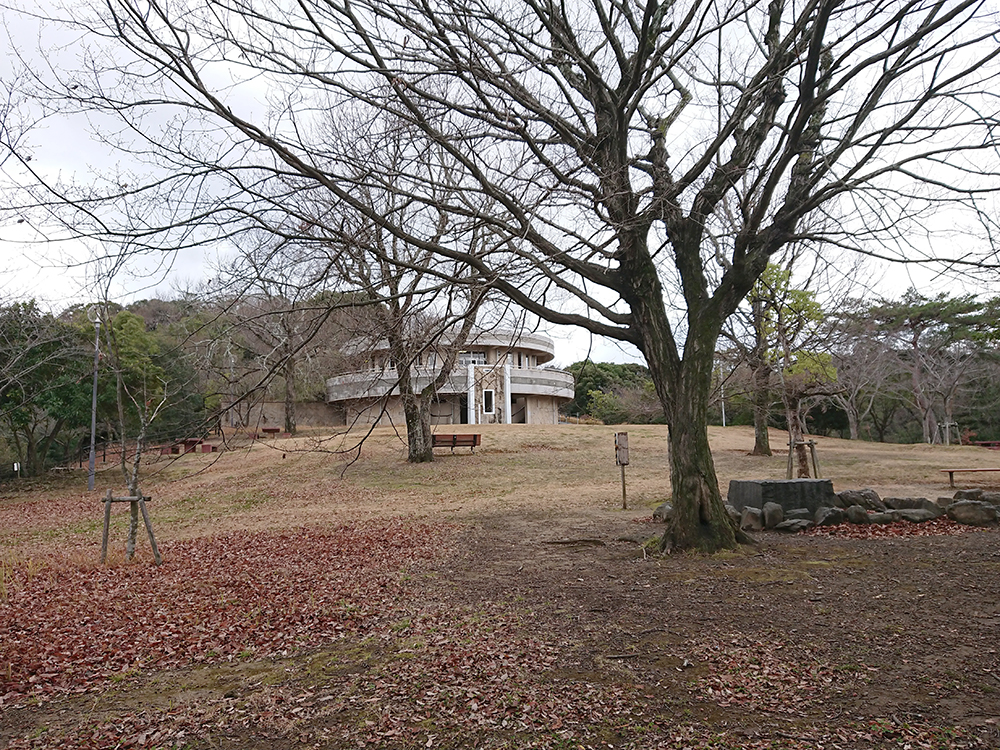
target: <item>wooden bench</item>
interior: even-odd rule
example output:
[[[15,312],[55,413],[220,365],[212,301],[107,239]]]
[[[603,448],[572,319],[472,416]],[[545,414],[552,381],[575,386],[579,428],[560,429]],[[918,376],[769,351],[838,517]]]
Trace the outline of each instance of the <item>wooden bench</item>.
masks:
[[[994,450],[1000,450],[1000,441],[975,441],[975,445],[989,449]]]
[[[955,487],[954,480],[954,474],[961,472],[996,472],[1000,471],[1000,468],[966,468],[962,469],[942,469],[939,471],[948,473],[949,477],[949,483],[951,487]]]
[[[456,447],[469,447],[471,452],[474,452],[474,447],[481,445],[481,434],[432,434],[432,448],[445,447],[450,447],[453,454]]]

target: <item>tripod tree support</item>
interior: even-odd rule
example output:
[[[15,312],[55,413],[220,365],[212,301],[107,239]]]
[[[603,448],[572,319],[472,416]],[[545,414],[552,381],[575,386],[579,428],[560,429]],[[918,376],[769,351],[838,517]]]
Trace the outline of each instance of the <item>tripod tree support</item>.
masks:
[[[820,479],[821,477],[816,448],[816,443],[814,440],[802,441],[794,441],[790,439],[789,442],[788,461],[787,465],[786,478],[790,480],[793,474],[793,456],[797,447],[802,446],[808,446],[810,453],[814,478]]]
[[[162,558],[159,552],[146,505],[146,501],[151,500],[151,497],[141,495],[120,497],[113,497],[111,489],[109,489],[104,499],[104,521],[102,537],[102,545],[101,564],[106,563],[111,511],[111,504],[115,502],[130,502],[130,521],[126,547],[126,557],[130,560],[134,557],[138,524],[138,516],[140,511],[147,531],[156,566],[162,564]]]

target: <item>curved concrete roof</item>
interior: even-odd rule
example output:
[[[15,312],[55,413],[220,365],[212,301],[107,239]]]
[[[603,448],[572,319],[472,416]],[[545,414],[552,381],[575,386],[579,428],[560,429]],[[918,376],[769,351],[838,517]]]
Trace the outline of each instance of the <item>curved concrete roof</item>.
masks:
[[[554,342],[543,334],[533,333],[519,333],[513,329],[474,329],[464,349],[472,349],[483,347],[494,347],[502,349],[516,349],[536,356],[538,364],[544,364],[554,359]],[[350,343],[343,348],[348,354],[356,354],[366,351],[363,343]],[[387,341],[381,340],[370,348],[371,353],[383,352],[389,348]],[[442,338],[442,343],[448,343],[450,336],[446,333]]]
[[[472,333],[467,348],[482,346],[492,346],[505,349],[517,349],[537,356],[539,365],[546,363],[554,359],[554,344],[552,340],[543,335],[535,333],[521,333],[520,335],[515,331],[504,329],[496,329],[492,330],[477,330]]]

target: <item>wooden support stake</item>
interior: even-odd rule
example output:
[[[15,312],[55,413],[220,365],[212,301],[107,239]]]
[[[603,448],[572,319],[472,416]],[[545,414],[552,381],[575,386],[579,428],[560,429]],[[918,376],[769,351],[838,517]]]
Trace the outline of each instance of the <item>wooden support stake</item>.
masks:
[[[626,486],[625,477],[625,467],[629,462],[628,432],[617,432],[615,436],[616,462],[621,468],[622,494],[623,503],[622,504],[623,510],[627,510]]]
[[[623,502],[622,506],[623,510],[627,510],[626,486],[625,477],[625,464],[621,464],[621,469],[622,493],[622,498]]]
[[[156,565],[162,564],[162,559],[158,550],[148,513],[144,501],[140,494],[140,499],[138,503],[147,531],[154,557],[154,561]]]
[[[141,495],[122,497],[113,497],[111,490],[108,490],[105,501],[104,525],[102,535],[102,547],[101,564],[106,563],[111,511],[111,502],[130,502],[130,522],[126,546],[126,555],[129,560],[133,559],[135,553],[138,524],[138,518],[140,511],[149,538],[156,566],[162,564],[162,556],[159,552],[145,500],[152,499]]]
[[[808,442],[810,448],[814,473],[814,478],[819,479],[821,475],[818,463],[816,443],[813,439]]]
[[[126,549],[126,556],[128,560],[133,559],[135,553],[137,529],[138,525],[138,502],[134,499],[130,501],[130,518]]]
[[[112,491],[109,489],[106,496],[104,514],[104,523],[102,537],[102,545],[101,564],[106,563],[107,552],[109,537],[109,531],[112,497]]]
[[[808,446],[810,451],[812,463],[814,478],[818,479],[821,478],[816,448],[816,443],[814,440],[793,442],[790,437],[789,442],[788,458],[786,476],[789,481],[793,478],[794,455],[795,449],[799,446]]]

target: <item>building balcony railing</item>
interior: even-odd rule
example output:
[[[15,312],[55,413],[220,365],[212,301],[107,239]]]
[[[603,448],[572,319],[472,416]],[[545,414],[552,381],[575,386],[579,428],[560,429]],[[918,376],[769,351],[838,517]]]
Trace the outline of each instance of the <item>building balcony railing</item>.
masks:
[[[370,369],[332,377],[326,380],[327,402],[378,398],[387,395],[399,395],[395,371]],[[545,368],[511,367],[510,372],[510,385],[512,398],[523,395],[543,395],[573,399],[575,384],[572,374],[562,370]],[[443,395],[458,395],[469,391],[469,372],[467,366],[456,366],[446,382],[438,391]],[[430,366],[417,366],[413,372],[413,384],[416,391],[426,387],[437,375],[437,369]],[[490,369],[491,365],[477,365],[475,369]]]

